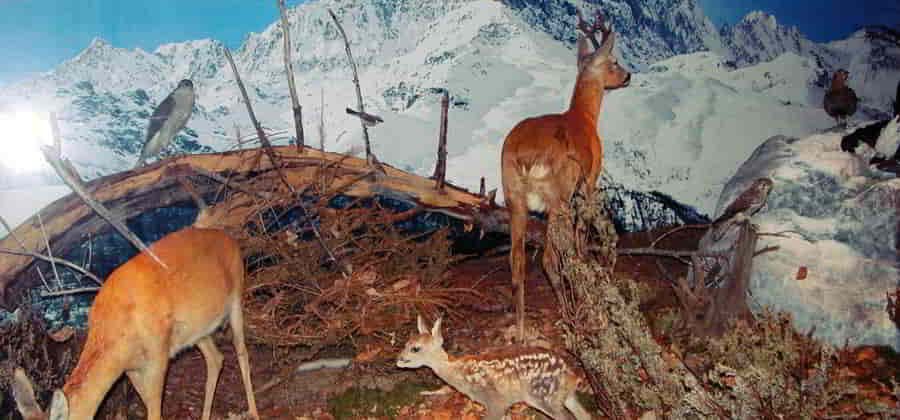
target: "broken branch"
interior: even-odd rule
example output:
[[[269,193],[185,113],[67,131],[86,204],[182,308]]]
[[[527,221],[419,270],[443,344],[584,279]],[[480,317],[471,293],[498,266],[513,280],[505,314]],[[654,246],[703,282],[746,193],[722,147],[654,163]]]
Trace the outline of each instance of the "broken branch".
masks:
[[[353,57],[348,38],[338,18],[332,10],[328,9],[330,15],[343,39],[345,45],[345,49],[353,76],[353,82],[355,86],[355,90],[358,104],[358,112],[364,113],[365,109],[359,81],[357,66]],[[361,119],[361,124],[365,146],[367,162],[371,165],[375,165],[375,160],[371,150],[370,139],[365,121]]]
[[[99,285],[103,285],[103,281],[98,277],[89,271],[82,267],[69,261],[63,259],[52,257],[38,253],[27,251],[16,251],[0,248],[0,253],[30,257],[62,265],[78,272],[91,279]]]
[[[302,109],[297,95],[291,56],[291,47],[289,23],[287,17],[287,12],[284,0],[276,0],[279,8],[283,33],[283,46],[284,52],[283,56],[289,91],[291,97],[293,114],[295,126],[296,144],[298,152],[302,152],[305,142],[302,121]]]
[[[252,104],[240,76],[229,49],[224,47],[225,55],[233,72],[234,77],[241,93],[247,109],[250,120],[256,130],[259,139],[265,152],[273,165],[279,173],[282,182],[287,186],[289,190],[293,191],[293,189],[285,177],[282,171],[278,160],[274,152],[271,144],[262,127],[256,117],[252,107]]]
[[[436,188],[441,191],[444,189],[446,173],[446,164],[447,152],[446,148],[447,140],[447,125],[449,102],[449,96],[448,91],[444,88],[441,103],[441,116],[439,134],[439,139],[436,166],[432,177],[436,180]]]
[[[90,207],[99,215],[109,223],[122,235],[132,243],[136,248],[145,253],[164,268],[169,268],[154,252],[107,209],[88,194],[80,177],[70,163],[60,155],[61,145],[55,115],[51,114],[50,119],[54,140],[54,146],[42,146],[41,149],[47,161],[65,183]]]

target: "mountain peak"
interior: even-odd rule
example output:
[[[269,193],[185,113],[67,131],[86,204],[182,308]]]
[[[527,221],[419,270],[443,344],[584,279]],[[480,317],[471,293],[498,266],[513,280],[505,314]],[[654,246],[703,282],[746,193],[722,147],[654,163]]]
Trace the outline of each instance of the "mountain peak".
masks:
[[[98,36],[95,36],[91,41],[87,48],[88,49],[94,49],[111,47],[110,43],[104,39]]]
[[[740,22],[746,24],[751,24],[762,23],[766,25],[771,29],[775,30],[778,26],[777,20],[774,15],[770,14],[767,12],[759,10],[755,10],[746,14]]]

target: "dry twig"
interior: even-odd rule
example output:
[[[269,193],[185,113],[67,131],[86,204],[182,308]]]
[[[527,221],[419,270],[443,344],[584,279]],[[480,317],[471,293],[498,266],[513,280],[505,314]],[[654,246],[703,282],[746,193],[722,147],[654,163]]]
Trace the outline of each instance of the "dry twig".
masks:
[[[361,91],[357,66],[353,57],[348,38],[339,20],[333,11],[330,8],[328,11],[331,17],[343,39],[345,45],[345,49],[353,76],[353,81],[355,88],[358,106],[358,112],[365,113],[365,108]],[[365,120],[360,120],[365,145],[366,157],[370,165],[377,165],[377,161],[372,153],[368,129]]]
[[[278,172],[282,182],[289,190],[293,190],[292,186],[288,182],[280,166],[280,162],[275,154],[266,134],[256,117],[252,107],[252,104],[240,76],[229,49],[224,47],[225,55],[233,72],[234,77],[244,100],[251,122],[255,128],[259,139],[265,152],[269,158],[272,165]]]
[[[302,109],[297,95],[291,56],[291,47],[289,23],[287,17],[287,12],[284,0],[277,0],[278,7],[280,12],[281,23],[283,32],[283,56],[289,91],[291,97],[293,114],[295,126],[296,142],[298,152],[302,152],[305,142],[302,121]]]
[[[54,142],[54,146],[42,146],[43,155],[63,181],[90,207],[110,224],[136,247],[141,251],[145,253],[164,268],[168,269],[167,265],[145,244],[106,208],[88,194],[84,184],[72,165],[65,159],[61,157],[61,144],[56,117],[51,113],[50,120]]]
[[[449,100],[449,95],[448,90],[444,89],[441,101],[441,116],[439,133],[439,137],[436,167],[432,176],[435,180],[437,189],[443,192],[446,174],[447,142],[447,131]]]

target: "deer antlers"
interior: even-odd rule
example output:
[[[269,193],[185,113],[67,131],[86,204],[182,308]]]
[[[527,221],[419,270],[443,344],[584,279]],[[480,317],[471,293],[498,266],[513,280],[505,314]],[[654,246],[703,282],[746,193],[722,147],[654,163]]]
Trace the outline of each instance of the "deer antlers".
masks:
[[[596,37],[596,33],[600,32],[603,40],[606,40],[611,32],[611,28],[606,22],[604,15],[600,10],[596,11],[594,23],[589,24],[584,20],[583,15],[580,9],[576,9],[577,19],[578,19],[577,28],[585,34],[590,40],[595,49],[599,49],[601,44],[599,40]]]

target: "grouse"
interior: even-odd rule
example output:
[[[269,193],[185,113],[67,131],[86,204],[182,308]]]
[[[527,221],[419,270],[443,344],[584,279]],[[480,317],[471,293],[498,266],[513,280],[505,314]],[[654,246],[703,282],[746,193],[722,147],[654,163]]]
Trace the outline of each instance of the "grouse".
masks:
[[[824,108],[827,114],[836,120],[839,126],[845,127],[847,123],[847,119],[855,113],[857,109],[858,99],[853,89],[846,85],[850,74],[845,69],[839,69],[833,76],[830,88],[826,93],[824,99]]]

